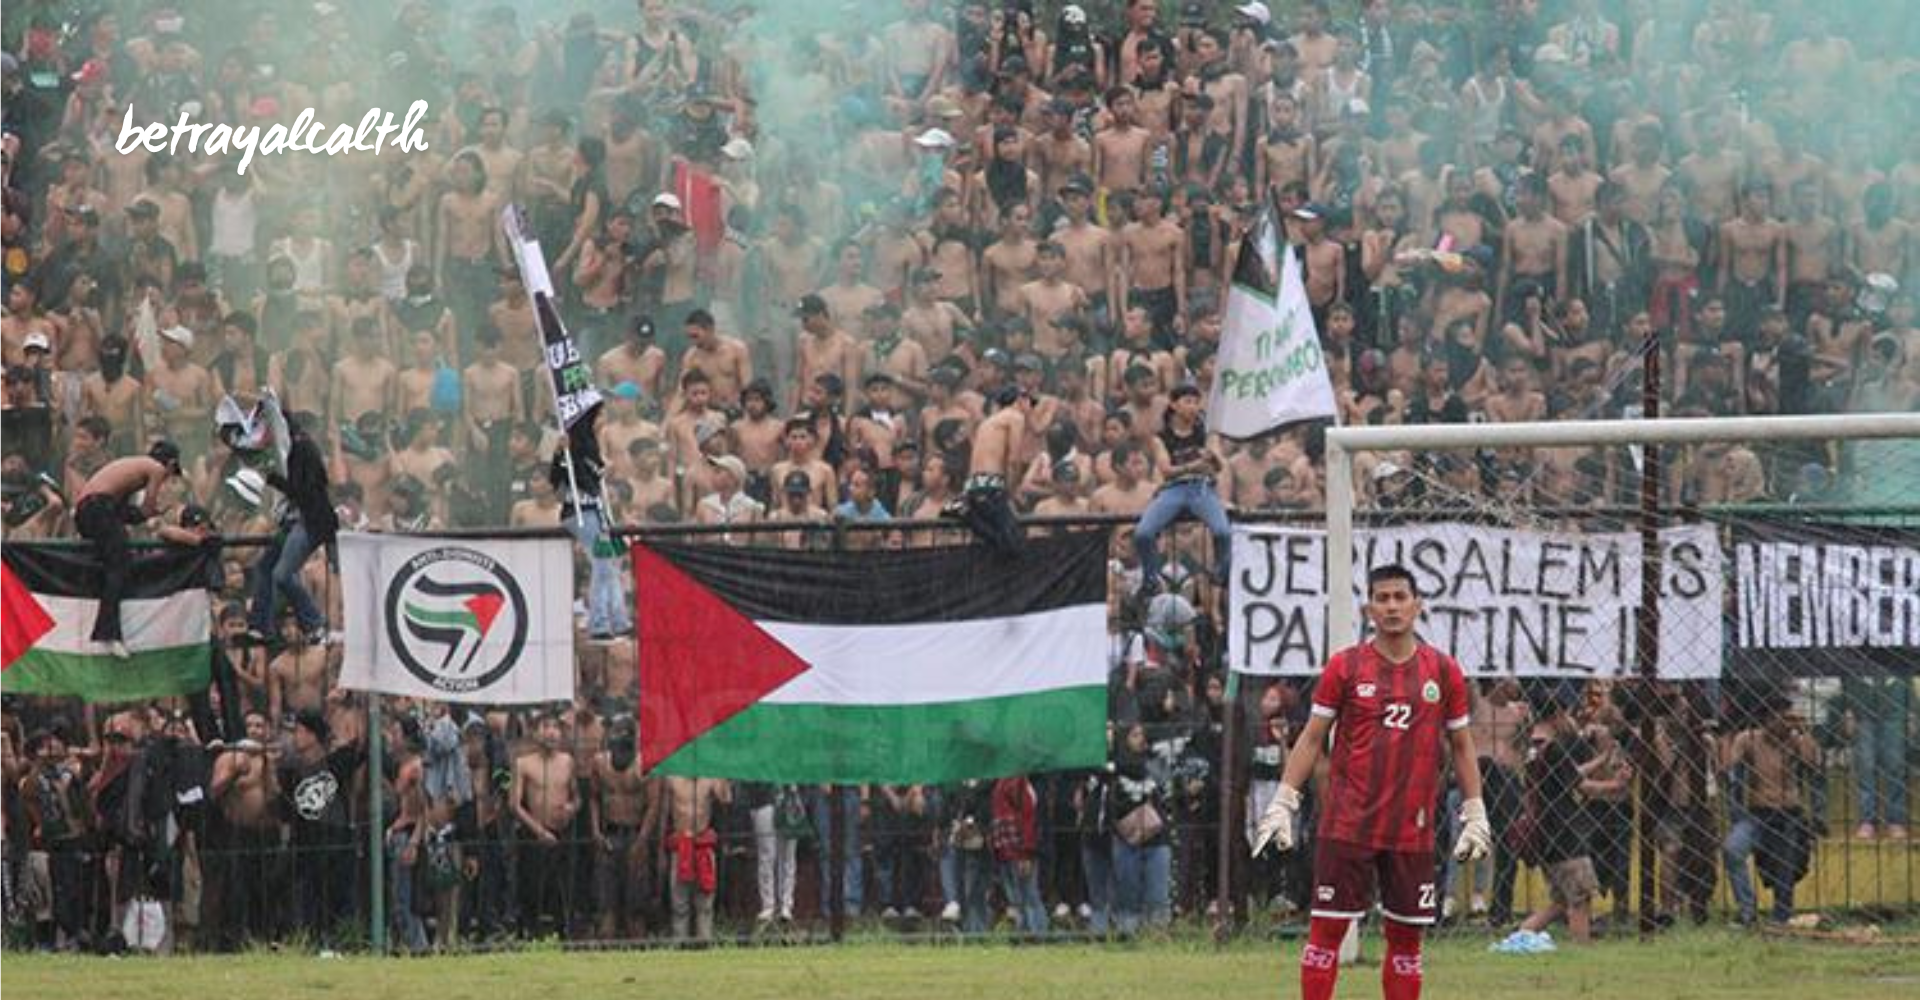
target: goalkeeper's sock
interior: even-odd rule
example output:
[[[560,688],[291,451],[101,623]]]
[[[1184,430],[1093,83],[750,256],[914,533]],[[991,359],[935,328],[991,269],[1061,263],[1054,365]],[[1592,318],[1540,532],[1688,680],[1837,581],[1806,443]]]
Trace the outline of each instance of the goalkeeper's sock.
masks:
[[[1309,937],[1301,956],[1301,1000],[1332,1000],[1337,979],[1339,950],[1351,922],[1349,919],[1315,916],[1310,920]]]
[[[1382,965],[1383,1000],[1419,1000],[1422,981],[1421,930],[1418,926],[1401,923],[1392,919],[1382,920],[1386,944],[1386,955]]]

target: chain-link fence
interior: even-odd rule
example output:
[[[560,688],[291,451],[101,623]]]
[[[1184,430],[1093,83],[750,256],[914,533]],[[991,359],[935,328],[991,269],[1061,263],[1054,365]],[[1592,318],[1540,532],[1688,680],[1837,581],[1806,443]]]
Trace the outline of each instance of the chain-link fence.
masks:
[[[1168,531],[1159,595],[1142,600],[1130,524],[1110,517],[1055,522],[1032,530],[1110,532],[1110,712],[1113,746],[1140,765],[936,787],[821,788],[644,778],[631,750],[638,681],[633,642],[579,642],[577,702],[544,710],[478,711],[385,698],[386,766],[367,773],[367,699],[333,688],[338,647],[304,647],[294,633],[261,648],[227,628],[211,703],[112,708],[8,696],[8,941],[95,947],[157,941],[202,950],[281,940],[340,949],[369,941],[371,844],[385,844],[385,904],[394,949],[474,947],[553,937],[572,945],[708,939],[828,940],[850,929],[908,936],[1135,933],[1182,923],[1263,933],[1301,926],[1310,888],[1312,833],[1294,854],[1249,858],[1247,828],[1266,803],[1325,656],[1324,597],[1313,592],[1315,517],[1250,518],[1278,541],[1272,563],[1238,563],[1243,575],[1292,566],[1274,621],[1234,617],[1208,574],[1213,540],[1197,524]],[[1449,791],[1436,832],[1445,925],[1485,934],[1582,895],[1596,924],[1857,910],[1910,912],[1920,894],[1904,807],[1910,776],[1917,512],[1852,504],[1666,509],[1659,680],[1644,680],[1635,656],[1638,511],[1597,495],[1577,513],[1534,494],[1464,507],[1446,503],[1447,462],[1408,461],[1401,471],[1370,470],[1361,565],[1394,559],[1412,566],[1430,608],[1423,636],[1454,651],[1472,678],[1472,726],[1498,846],[1487,862],[1448,862],[1458,795]],[[673,536],[734,545],[824,549],[953,543],[953,529],[936,524],[782,524],[679,528]],[[1300,665],[1270,678],[1226,673],[1232,628],[1271,662]],[[1165,822],[1146,836],[1119,821],[1149,800]],[[368,829],[369,784],[382,790],[383,837]],[[1008,843],[1023,808],[1032,810],[1032,843]]]

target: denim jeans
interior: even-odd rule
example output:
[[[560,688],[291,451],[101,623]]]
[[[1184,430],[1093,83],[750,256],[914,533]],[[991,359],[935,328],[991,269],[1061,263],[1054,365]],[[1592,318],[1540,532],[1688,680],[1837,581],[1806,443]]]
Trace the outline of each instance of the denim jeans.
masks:
[[[631,609],[628,605],[623,584],[620,557],[596,555],[596,548],[606,534],[606,524],[603,513],[598,506],[588,505],[563,522],[587,552],[590,562],[590,575],[588,599],[588,631],[596,635],[625,633],[631,629]]]
[[[964,933],[985,933],[990,926],[987,899],[988,882],[991,876],[991,856],[986,850],[960,850],[949,845],[943,850],[940,866],[940,877],[944,901],[959,903],[961,911],[961,928]]]
[[[387,842],[391,900],[390,924],[396,945],[411,953],[423,953],[428,946],[423,922],[417,911],[414,896],[414,875],[415,863],[402,862],[402,854],[411,837],[410,831],[394,831],[389,834]]]
[[[285,531],[276,535],[254,567],[253,605],[249,620],[250,627],[263,633],[272,633],[277,594],[284,593],[302,631],[311,631],[324,626],[324,615],[301,578],[301,570],[316,547],[303,523],[296,518],[289,523]]]
[[[1228,580],[1231,546],[1231,529],[1226,510],[1212,484],[1204,479],[1166,485],[1155,495],[1141,516],[1135,531],[1135,545],[1142,567],[1142,579],[1150,586],[1157,586],[1162,562],[1157,543],[1159,536],[1183,512],[1192,514],[1204,523],[1215,540],[1215,582],[1223,584]]]
[[[1164,843],[1142,847],[1135,847],[1116,835],[1112,839],[1112,869],[1115,888],[1115,921],[1121,934],[1133,934],[1139,930],[1143,920],[1149,926],[1165,926],[1170,920],[1170,847]]]
[[[1729,827],[1722,846],[1722,857],[1730,888],[1741,920],[1748,923],[1754,920],[1757,912],[1757,899],[1750,864],[1758,839],[1758,827],[1751,815],[1736,808],[1729,811]]]
[[[855,787],[839,787],[838,809],[828,808],[832,802],[827,792],[814,790],[809,793],[809,811],[819,840],[820,856],[820,907],[823,915],[830,915],[832,892],[830,853],[837,812],[848,819],[842,838],[844,865],[842,875],[844,913],[850,917],[857,917],[861,911],[863,899],[863,870],[860,843],[858,792]]]
[[[1002,890],[1010,906],[1015,907],[1019,915],[1019,930],[1032,934],[1043,933],[1049,929],[1049,920],[1039,886],[1037,860],[1023,862],[1003,861],[998,864]],[[1024,875],[1019,869],[1023,863],[1025,867]]]
[[[1087,904],[1091,913],[1089,920],[1089,930],[1096,934],[1105,935],[1110,929],[1113,894],[1113,880],[1111,846],[1108,839],[1095,835],[1086,835],[1081,842],[1081,861],[1086,884]]]
[[[1863,718],[1858,721],[1852,741],[1852,765],[1859,822],[1908,825],[1908,811],[1906,748],[1904,733],[1904,712],[1894,711],[1891,718]]]

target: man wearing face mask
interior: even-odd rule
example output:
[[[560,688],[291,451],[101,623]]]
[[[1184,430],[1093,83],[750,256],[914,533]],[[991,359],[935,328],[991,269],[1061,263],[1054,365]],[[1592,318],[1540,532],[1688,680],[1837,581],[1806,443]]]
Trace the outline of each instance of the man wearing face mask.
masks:
[[[659,784],[645,777],[636,750],[637,733],[634,718],[623,714],[613,718],[609,731],[607,749],[595,755],[591,770],[593,793],[588,803],[595,846],[595,883],[598,888],[599,937],[610,940],[635,940],[645,933],[643,909],[653,890],[649,845],[658,820]]]

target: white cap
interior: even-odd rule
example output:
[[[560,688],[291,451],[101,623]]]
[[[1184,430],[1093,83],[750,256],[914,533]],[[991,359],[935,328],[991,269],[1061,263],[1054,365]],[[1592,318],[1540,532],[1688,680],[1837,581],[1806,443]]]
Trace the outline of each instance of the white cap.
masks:
[[[36,330],[29,333],[22,339],[22,351],[36,349],[51,351],[51,342],[47,335],[43,332]]]
[[[1265,3],[1255,0],[1236,7],[1238,13],[1263,25],[1269,25],[1271,21],[1271,12]]]
[[[725,156],[734,160],[743,160],[751,158],[754,154],[753,144],[746,137],[734,137],[721,147],[720,152]]]
[[[1083,8],[1075,4],[1068,4],[1061,9],[1061,18],[1063,22],[1073,24],[1086,24],[1087,16]]]
[[[1389,478],[1405,471],[1397,464],[1390,460],[1385,460],[1378,463],[1373,469],[1371,475],[1373,480],[1377,481]]]
[[[951,148],[956,144],[952,135],[940,128],[931,128],[922,133],[913,140],[918,145],[924,148]]]
[[[192,330],[183,326],[176,326],[159,331],[159,336],[184,348],[191,349],[194,343],[194,334]]]
[[[684,210],[682,204],[676,195],[663,192],[655,197],[650,204],[654,207],[668,207],[677,212]]]
[[[1347,114],[1353,116],[1363,116],[1371,113],[1370,105],[1364,98],[1354,97],[1349,100],[1346,109]]]
[[[251,506],[259,506],[267,484],[263,475],[257,470],[250,468],[242,468],[227,478],[224,482],[244,501]]]

